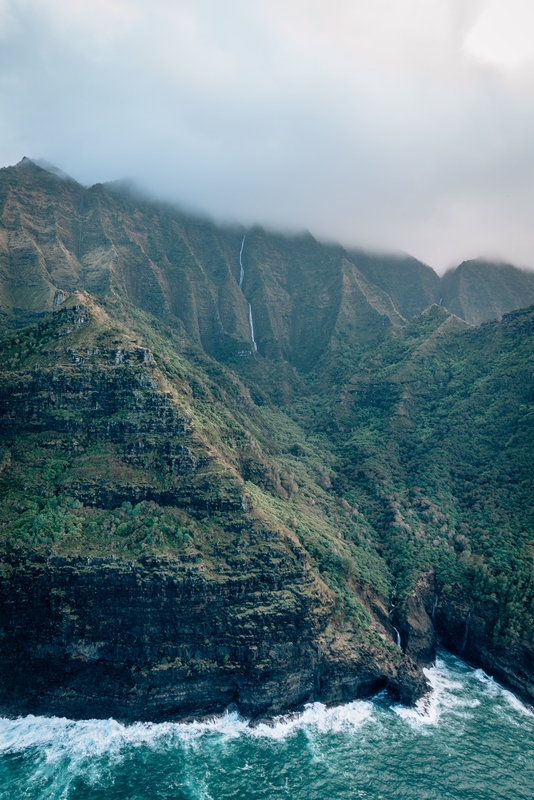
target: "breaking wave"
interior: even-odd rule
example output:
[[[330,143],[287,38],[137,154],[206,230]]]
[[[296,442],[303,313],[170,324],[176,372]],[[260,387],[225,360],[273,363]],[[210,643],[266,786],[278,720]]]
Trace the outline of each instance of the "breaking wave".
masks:
[[[534,790],[534,712],[480,670],[474,670],[446,653],[426,673],[432,689],[412,710],[390,703],[384,693],[371,701],[358,701],[331,708],[319,703],[309,704],[303,711],[255,724],[232,712],[198,722],[122,724],[112,719],[75,721],[57,717],[26,716],[15,719],[0,718],[0,798],[14,800],[77,800],[109,797],[133,800],[218,800],[242,797],[280,798],[289,795],[294,800],[322,800],[328,793],[342,800],[357,798],[401,797],[416,800],[424,798],[532,798]]]
[[[236,712],[224,714],[205,721],[154,723],[139,723],[124,725],[112,719],[75,721],[64,718],[28,716],[15,719],[0,718],[0,753],[19,753],[32,748],[44,749],[49,760],[63,756],[66,752],[88,758],[116,754],[125,748],[140,746],[155,746],[162,743],[187,745],[206,735],[229,739],[245,736],[255,739],[282,740],[302,729],[313,729],[318,733],[327,733],[358,728],[371,718],[373,711],[373,703],[366,701],[357,701],[331,708],[317,702],[306,706],[303,712],[280,716],[267,723],[252,724],[239,716]]]

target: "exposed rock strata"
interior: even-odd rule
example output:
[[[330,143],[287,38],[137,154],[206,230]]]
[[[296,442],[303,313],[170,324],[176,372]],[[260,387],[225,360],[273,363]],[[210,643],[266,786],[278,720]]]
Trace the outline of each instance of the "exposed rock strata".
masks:
[[[392,645],[384,598],[354,587],[369,615],[366,632],[343,618],[335,595],[312,568],[312,560],[294,533],[269,527],[251,511],[241,476],[196,432],[192,417],[184,411],[147,348],[129,346],[120,335],[115,348],[94,342],[110,336],[101,310],[80,294],[40,327],[41,352],[10,371],[0,390],[0,416],[5,439],[20,450],[30,446],[64,461],[53,486],[29,460],[24,480],[42,480],[42,493],[53,500],[55,512],[63,520],[73,505],[109,513],[103,535],[109,535],[107,557],[59,555],[51,544],[43,546],[34,525],[22,546],[16,539],[3,543],[4,560],[0,572],[0,709],[5,713],[54,713],[71,717],[114,716],[123,719],[176,719],[220,712],[233,704],[248,716],[271,715],[317,700],[333,704],[368,695],[386,686],[403,702],[412,703],[427,689],[426,679],[414,661]],[[110,555],[122,546],[117,527],[130,524],[141,501],[153,503],[152,515],[181,508],[193,521],[216,517],[220,530],[204,549],[202,535],[194,547],[171,555]],[[257,446],[246,444],[241,460],[247,475],[263,481],[253,471],[271,468]],[[274,470],[272,480],[287,497],[291,481]],[[80,335],[92,344],[81,346]],[[50,345],[65,337],[65,344]]]
[[[412,703],[427,689],[425,679],[410,658],[385,659],[383,652],[370,650],[348,634],[343,635],[333,628],[334,597],[309,569],[304,549],[289,541],[283,542],[271,531],[254,531],[253,535],[264,542],[244,575],[234,570],[210,576],[200,566],[178,560],[145,558],[135,562],[113,559],[69,559],[14,556],[7,561],[0,584],[0,708],[3,713],[49,713],[78,717],[115,717],[125,720],[164,720],[212,714],[234,705],[246,716],[273,715],[316,700],[333,704],[362,697],[388,685],[403,702]]]
[[[462,592],[455,592],[439,599],[435,617],[438,636],[445,647],[472,665],[479,667],[518,694],[530,705],[534,705],[534,649],[531,643],[524,637],[507,641],[501,637],[495,636],[495,627],[499,617],[489,608],[478,608],[473,610],[467,597]]]

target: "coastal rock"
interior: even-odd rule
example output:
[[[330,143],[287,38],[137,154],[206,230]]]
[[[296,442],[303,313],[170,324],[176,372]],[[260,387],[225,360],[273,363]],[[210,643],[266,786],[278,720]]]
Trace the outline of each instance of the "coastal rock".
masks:
[[[437,639],[436,634],[431,616],[432,612],[432,606],[436,591],[433,573],[426,573],[420,577],[409,594],[403,606],[402,618],[399,622],[403,649],[416,663],[429,667],[435,660]]]
[[[211,715],[234,705],[247,717],[272,716],[317,700],[330,704],[350,701],[388,687],[403,702],[412,704],[428,689],[425,678],[412,660],[406,657],[392,661],[379,649],[370,649],[355,637],[340,633],[332,626],[335,603],[332,593],[311,572],[305,552],[293,543],[255,533],[254,556],[250,555],[246,575],[230,569],[210,575],[203,566],[183,559],[141,558],[135,562],[118,559],[65,558],[13,555],[6,563],[0,585],[0,709],[4,714],[41,713],[80,718],[113,716],[122,720],[168,720]]]
[[[485,672],[512,689],[528,703],[534,706],[534,648],[525,636],[517,636],[495,635],[498,616],[491,608],[473,608],[466,593],[456,588],[438,603],[435,616],[437,633],[442,644],[450,651],[474,666],[482,668]]]

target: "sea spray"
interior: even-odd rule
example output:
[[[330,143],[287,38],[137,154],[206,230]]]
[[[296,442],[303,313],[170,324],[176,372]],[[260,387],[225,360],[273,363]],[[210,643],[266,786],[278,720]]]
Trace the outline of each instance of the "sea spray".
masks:
[[[355,701],[350,703],[330,708],[319,702],[307,705],[303,712],[279,716],[270,721],[253,724],[235,712],[227,713],[203,721],[181,722],[122,724],[112,719],[75,721],[64,718],[27,716],[12,720],[0,717],[0,754],[21,752],[36,748],[46,750],[47,758],[52,759],[68,751],[79,756],[93,758],[105,754],[116,754],[125,748],[140,746],[156,746],[163,741],[167,744],[173,742],[185,745],[203,736],[214,736],[229,739],[245,736],[255,739],[282,740],[305,728],[313,728],[322,733],[335,732],[344,729],[354,729],[365,723],[373,714],[373,704],[369,701]]]
[[[521,714],[534,718],[534,708],[528,706],[524,703],[515,695],[510,691],[495,681],[493,677],[488,676],[481,668],[473,671],[473,677],[483,685],[485,692],[489,697],[501,698],[515,711]]]
[[[480,702],[475,698],[466,697],[463,691],[464,685],[461,681],[452,678],[450,669],[442,658],[437,658],[435,666],[423,670],[431,686],[431,691],[417,701],[413,708],[397,705],[392,708],[398,716],[412,724],[421,725],[437,725],[443,713],[454,709],[474,707]]]
[[[433,690],[411,710],[391,703],[384,691],[371,701],[356,701],[329,709],[320,703],[309,704],[302,712],[255,724],[232,712],[198,722],[123,725],[113,720],[72,720],[32,716],[0,721],[0,798],[12,800],[103,800],[108,797],[132,800],[221,800],[238,797],[303,800],[324,800],[325,795],[341,800],[401,797],[407,800],[481,800],[530,800],[534,795],[534,715],[517,698],[483,673],[444,653],[426,673]]]

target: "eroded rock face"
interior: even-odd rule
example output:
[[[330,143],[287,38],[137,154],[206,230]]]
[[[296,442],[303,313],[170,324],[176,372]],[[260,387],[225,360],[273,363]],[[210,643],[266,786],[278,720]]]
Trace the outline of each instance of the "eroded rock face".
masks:
[[[0,424],[5,436],[11,437],[50,433],[74,438],[78,451],[86,453],[85,465],[81,463],[64,482],[62,492],[69,492],[84,504],[112,510],[125,502],[153,501],[162,506],[186,507],[201,512],[241,510],[243,489],[228,471],[224,472],[205,443],[195,436],[191,418],[164,387],[153,354],[145,347],[68,347],[55,346],[41,351],[41,358],[32,367],[10,371],[0,387]],[[94,320],[95,312],[81,302],[61,310],[54,315],[52,343]],[[106,465],[116,464],[117,468],[108,476],[93,455],[103,443],[108,447]],[[134,469],[120,479],[122,463]]]
[[[256,556],[250,557],[245,575],[230,567],[216,576],[186,559],[146,558],[133,562],[117,559],[74,559],[13,556],[6,565],[0,585],[0,708],[3,713],[46,713],[78,717],[116,717],[123,720],[169,720],[217,713],[234,704],[246,716],[273,715],[315,700],[331,703],[349,701],[389,685],[404,702],[413,703],[426,689],[426,681],[411,659],[399,659],[397,665],[332,628],[334,597],[309,568],[306,552],[292,541],[283,541],[271,531],[254,531]]]
[[[435,616],[436,629],[441,642],[446,648],[474,666],[481,667],[489,674],[515,691],[530,704],[534,706],[534,650],[531,643],[523,637],[506,638],[495,634],[498,616],[490,607],[473,609],[466,594],[456,588],[438,600]]]
[[[475,667],[479,667],[517,693],[529,704],[534,704],[534,651],[531,643],[523,637],[504,637],[495,634],[499,616],[492,607],[474,607],[467,593],[458,586],[449,587],[448,591],[440,596],[433,572],[426,572],[417,580],[412,591],[406,599],[396,620],[399,624],[403,650],[416,663],[423,667],[431,665],[436,658],[436,649],[439,644]]]
[[[403,605],[403,609],[399,620],[401,639],[404,651],[418,663],[424,666],[430,666],[435,659],[436,653],[437,638],[432,617],[436,595],[435,581],[432,573],[426,573],[419,578]]]

